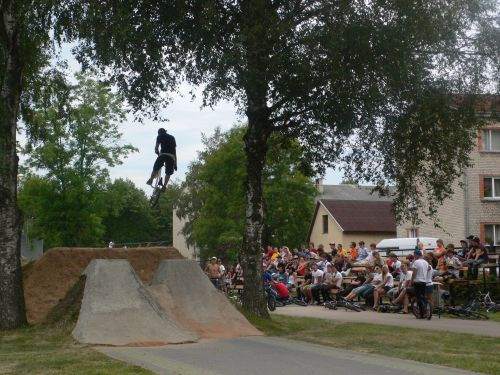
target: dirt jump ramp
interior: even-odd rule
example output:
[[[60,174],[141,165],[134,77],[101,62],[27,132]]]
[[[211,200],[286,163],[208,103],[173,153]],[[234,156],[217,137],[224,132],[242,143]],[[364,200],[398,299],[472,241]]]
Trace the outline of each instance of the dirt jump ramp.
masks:
[[[200,337],[192,331],[178,325],[166,314],[147,290],[130,264],[128,260],[93,259],[85,269],[86,283],[79,317],[72,334],[78,341],[90,344],[147,346],[190,342],[195,341]]]
[[[256,335],[261,335],[261,332],[251,325],[246,319],[227,299],[223,294],[216,289],[195,261],[178,259],[162,261],[148,289],[169,317],[187,330],[196,332],[201,338],[223,338]]]

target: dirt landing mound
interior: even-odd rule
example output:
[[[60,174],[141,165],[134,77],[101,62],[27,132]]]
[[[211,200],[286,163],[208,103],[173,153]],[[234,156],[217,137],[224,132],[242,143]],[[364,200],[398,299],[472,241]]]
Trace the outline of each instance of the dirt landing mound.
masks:
[[[86,281],[84,293],[78,320],[72,334],[81,343],[113,345],[140,345],[144,343],[153,343],[160,344],[194,342],[199,338],[193,333],[181,328],[167,317],[145,288],[127,260],[113,260],[93,259],[85,270]]]
[[[149,290],[169,317],[187,330],[195,332],[203,338],[224,338],[255,335],[262,334],[248,322],[244,317],[227,299],[224,295],[217,291],[196,262],[188,260],[167,260],[162,261]]]
[[[118,249],[90,248],[54,248],[45,253],[24,275],[24,285],[28,322],[37,323],[44,320],[48,312],[64,298],[69,289],[76,283],[83,272],[92,259],[127,259],[143,282],[148,284],[152,279],[161,261],[165,259],[183,259],[182,255],[173,247],[161,247],[153,248]]]

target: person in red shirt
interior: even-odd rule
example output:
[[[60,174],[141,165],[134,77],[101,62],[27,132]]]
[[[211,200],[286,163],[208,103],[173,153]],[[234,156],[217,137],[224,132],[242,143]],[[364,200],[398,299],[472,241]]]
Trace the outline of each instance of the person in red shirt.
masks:
[[[276,291],[281,299],[288,299],[290,294],[288,289],[286,285],[285,284],[280,282],[275,282],[273,279],[273,286]]]
[[[316,248],[314,247],[314,243],[312,242],[310,242],[309,245],[310,252],[317,254],[318,254],[318,252]]]

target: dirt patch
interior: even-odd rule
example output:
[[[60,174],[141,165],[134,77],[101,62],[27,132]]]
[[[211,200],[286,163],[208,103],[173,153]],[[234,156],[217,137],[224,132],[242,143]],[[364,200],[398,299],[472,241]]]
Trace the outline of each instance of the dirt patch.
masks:
[[[85,269],[92,259],[127,259],[143,282],[149,285],[161,261],[165,259],[183,259],[182,255],[175,248],[167,247],[152,248],[115,249],[91,248],[55,248],[48,251],[36,262],[30,267],[24,275],[24,287],[28,322],[33,323],[42,322],[50,311],[64,299],[70,288],[76,284]]]

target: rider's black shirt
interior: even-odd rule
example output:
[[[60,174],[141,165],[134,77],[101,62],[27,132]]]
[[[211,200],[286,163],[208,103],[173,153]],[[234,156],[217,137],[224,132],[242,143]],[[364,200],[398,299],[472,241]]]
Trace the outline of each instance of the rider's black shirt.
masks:
[[[176,145],[175,138],[171,135],[167,133],[163,134],[161,134],[157,136],[157,142],[160,143],[161,148],[160,152],[163,153],[167,153],[171,154],[176,155]]]

